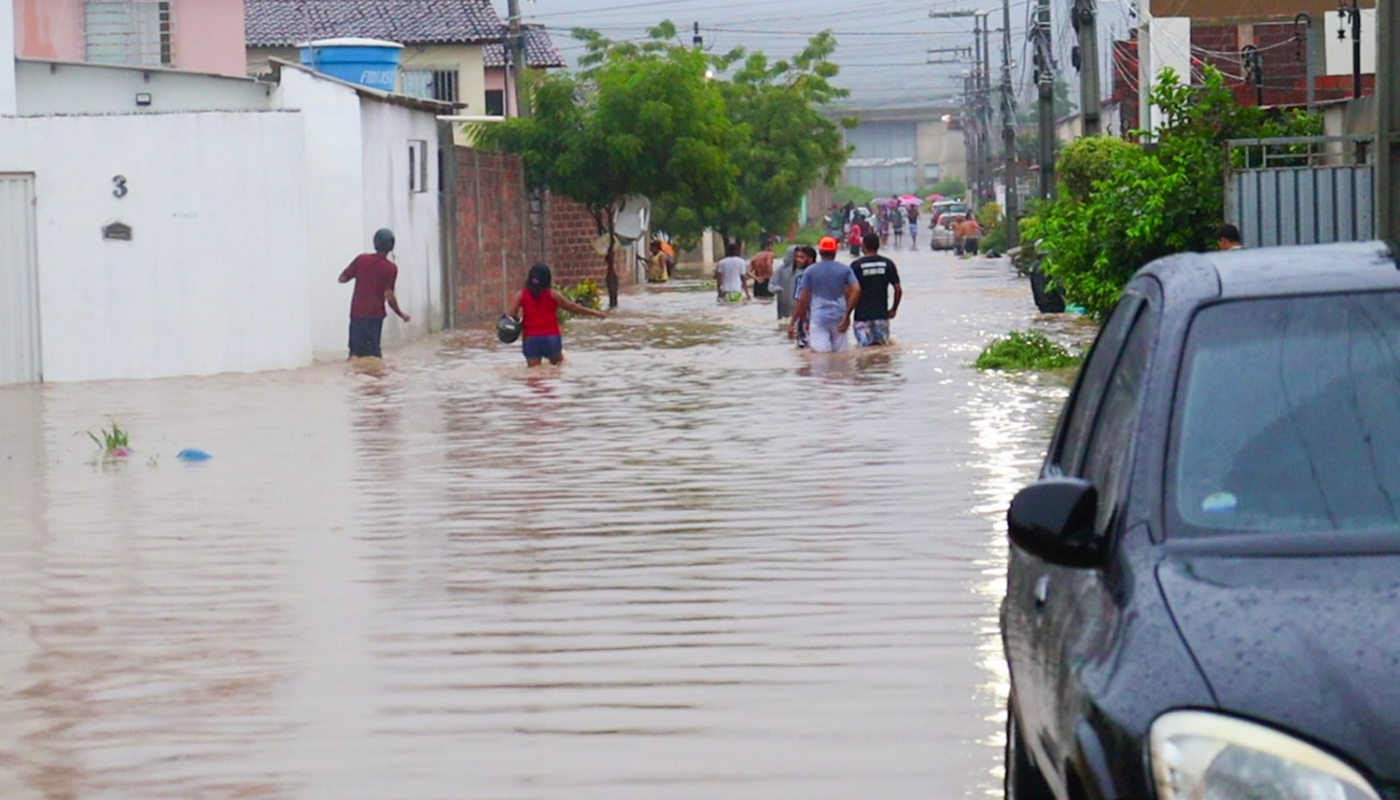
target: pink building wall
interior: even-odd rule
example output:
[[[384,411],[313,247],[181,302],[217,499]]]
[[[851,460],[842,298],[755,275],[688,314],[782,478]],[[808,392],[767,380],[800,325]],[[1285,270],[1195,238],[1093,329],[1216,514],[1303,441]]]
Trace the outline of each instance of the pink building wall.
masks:
[[[180,70],[241,76],[246,74],[244,0],[172,0],[174,15],[173,67]],[[84,0],[15,0],[17,57],[69,61],[86,61],[83,34]]]

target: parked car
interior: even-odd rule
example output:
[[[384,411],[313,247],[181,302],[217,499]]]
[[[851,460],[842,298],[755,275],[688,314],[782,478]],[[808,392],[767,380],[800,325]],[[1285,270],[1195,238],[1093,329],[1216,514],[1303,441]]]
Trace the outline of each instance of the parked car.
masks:
[[[1244,798],[1393,799],[1400,784],[1400,304],[1400,275],[1394,254],[1378,243],[1352,244],[1176,256],[1155,262],[1137,273],[1100,332],[1060,418],[1039,480],[1015,495],[1008,513],[1010,561],[1001,625],[1011,679],[1005,772],[1007,798],[1074,800]]]
[[[955,236],[954,227],[965,220],[965,215],[945,212],[939,223],[932,227],[931,247],[934,251],[955,249]]]
[[[960,200],[941,200],[932,204],[930,214],[930,227],[936,227],[940,221],[942,215],[950,213],[964,216],[972,212],[970,205]]]

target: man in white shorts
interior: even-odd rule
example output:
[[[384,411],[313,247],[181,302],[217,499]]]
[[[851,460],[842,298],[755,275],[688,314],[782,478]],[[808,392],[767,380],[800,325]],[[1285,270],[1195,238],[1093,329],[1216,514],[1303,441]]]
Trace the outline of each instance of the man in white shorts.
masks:
[[[860,298],[860,283],[849,265],[835,259],[840,245],[834,237],[823,237],[819,244],[819,261],[804,272],[803,283],[794,311],[794,321],[804,318],[808,320],[809,348],[815,352],[845,352],[849,347],[849,332],[851,324],[851,315]]]

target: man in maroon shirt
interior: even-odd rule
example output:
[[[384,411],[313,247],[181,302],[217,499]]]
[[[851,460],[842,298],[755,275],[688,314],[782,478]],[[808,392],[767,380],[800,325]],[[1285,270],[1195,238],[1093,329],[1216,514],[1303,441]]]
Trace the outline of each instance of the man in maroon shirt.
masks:
[[[388,257],[395,247],[395,236],[389,229],[379,229],[372,238],[376,253],[359,255],[339,276],[339,283],[355,280],[350,312],[349,337],[349,357],[382,357],[380,344],[386,303],[404,323],[408,323],[411,318],[398,307],[394,289],[397,275],[397,267]]]

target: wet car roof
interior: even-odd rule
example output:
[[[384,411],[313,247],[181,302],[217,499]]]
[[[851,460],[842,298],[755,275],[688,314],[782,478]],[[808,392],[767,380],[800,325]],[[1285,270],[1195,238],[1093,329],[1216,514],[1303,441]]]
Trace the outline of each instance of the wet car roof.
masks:
[[[1400,289],[1400,271],[1389,247],[1380,241],[1239,250],[1175,256],[1154,262],[1143,269],[1142,274],[1154,275],[1162,282],[1167,294],[1177,300],[1190,298],[1198,302],[1205,300],[1388,289]]]

